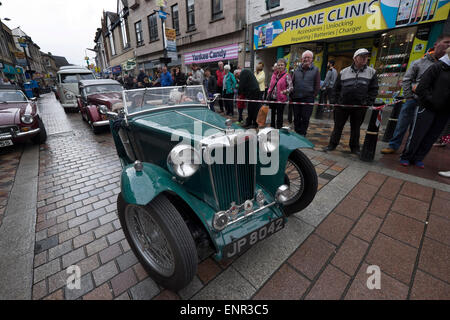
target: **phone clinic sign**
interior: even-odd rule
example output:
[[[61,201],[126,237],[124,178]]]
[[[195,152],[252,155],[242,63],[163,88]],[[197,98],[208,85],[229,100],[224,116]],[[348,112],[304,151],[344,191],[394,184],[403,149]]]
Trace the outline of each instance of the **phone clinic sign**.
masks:
[[[225,60],[233,60],[238,59],[239,55],[239,44],[233,44],[231,45],[225,46],[206,50],[198,51],[190,53],[184,55],[185,59],[185,64],[188,65],[196,63],[198,64],[207,63]]]
[[[261,25],[254,28],[254,50],[318,40],[389,29],[402,26],[413,25],[442,20],[446,20],[449,14],[450,0],[361,0],[357,1],[351,1],[338,5],[329,7]]]

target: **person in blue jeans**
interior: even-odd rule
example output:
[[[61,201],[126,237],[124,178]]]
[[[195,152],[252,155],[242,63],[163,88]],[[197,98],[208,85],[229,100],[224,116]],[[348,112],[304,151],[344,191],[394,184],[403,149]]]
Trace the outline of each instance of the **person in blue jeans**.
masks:
[[[389,143],[388,147],[381,150],[381,154],[392,154],[399,150],[403,141],[405,135],[407,131],[412,125],[419,107],[418,98],[415,91],[425,71],[445,55],[445,51],[450,45],[450,36],[446,34],[442,34],[437,40],[434,47],[427,52],[424,57],[418,60],[414,61],[410,68],[406,72],[402,83],[403,93],[406,100],[402,107],[394,134]]]

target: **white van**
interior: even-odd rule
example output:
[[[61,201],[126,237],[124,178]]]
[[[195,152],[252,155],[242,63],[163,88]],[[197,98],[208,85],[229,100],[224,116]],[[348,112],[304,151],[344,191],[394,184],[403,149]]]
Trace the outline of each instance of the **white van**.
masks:
[[[86,68],[77,66],[67,66],[65,67],[61,67],[57,74],[57,97],[60,101],[65,110],[70,109],[74,109],[78,108],[77,101],[77,96],[80,95],[78,82],[82,80],[92,80],[96,79],[94,73]]]

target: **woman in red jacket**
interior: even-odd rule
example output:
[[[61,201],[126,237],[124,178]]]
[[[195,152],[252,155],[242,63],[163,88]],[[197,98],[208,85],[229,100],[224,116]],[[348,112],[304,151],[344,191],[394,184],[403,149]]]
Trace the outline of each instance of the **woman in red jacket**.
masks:
[[[283,117],[285,105],[291,92],[293,91],[293,85],[291,77],[286,70],[286,61],[283,59],[278,59],[277,66],[275,72],[273,73],[268,92],[268,100],[283,103],[278,103],[270,104],[271,114],[271,127],[278,129],[283,128]]]

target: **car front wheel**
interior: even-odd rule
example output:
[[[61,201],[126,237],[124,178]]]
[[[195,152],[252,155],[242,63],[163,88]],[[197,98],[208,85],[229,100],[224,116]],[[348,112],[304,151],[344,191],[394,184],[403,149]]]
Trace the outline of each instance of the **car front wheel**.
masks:
[[[305,154],[299,150],[295,150],[290,156],[288,160],[285,172],[285,184],[289,186],[289,196],[287,201],[284,206],[284,211],[287,216],[297,213],[309,206],[314,199],[318,188],[318,178],[314,166]]]
[[[118,198],[118,210],[120,221],[126,237],[133,251],[150,276],[160,285],[172,291],[177,291],[186,287],[192,280],[197,272],[198,257],[195,243],[185,222],[178,211],[164,195],[160,195],[145,207],[126,203],[121,193]]]
[[[43,123],[42,119],[39,118],[38,120],[39,126],[40,131],[39,134],[32,138],[31,139],[34,144],[39,144],[37,145],[43,144],[46,142],[47,138],[47,134],[44,123]]]

